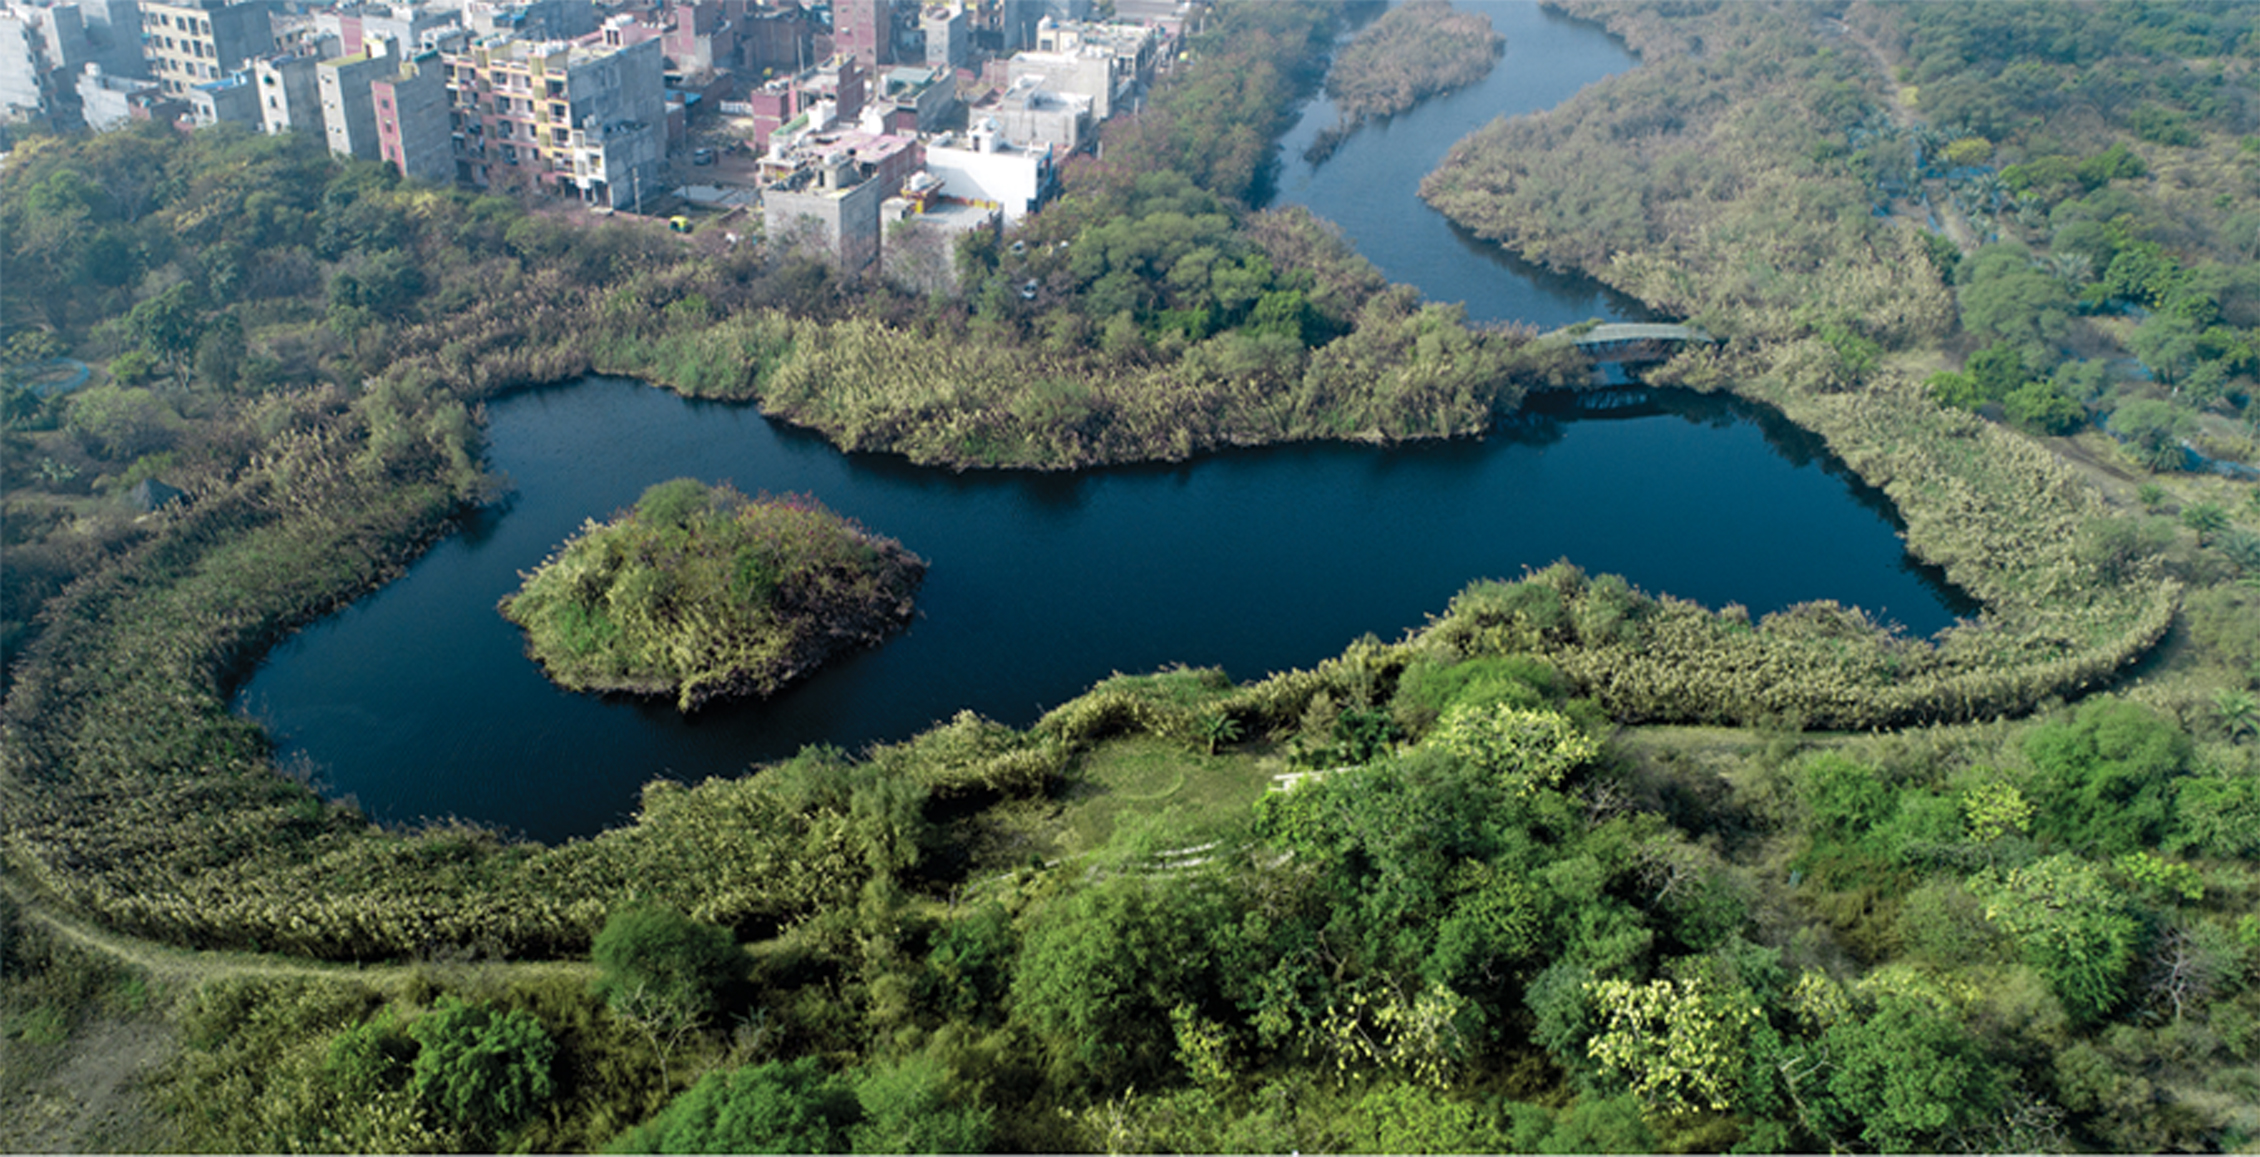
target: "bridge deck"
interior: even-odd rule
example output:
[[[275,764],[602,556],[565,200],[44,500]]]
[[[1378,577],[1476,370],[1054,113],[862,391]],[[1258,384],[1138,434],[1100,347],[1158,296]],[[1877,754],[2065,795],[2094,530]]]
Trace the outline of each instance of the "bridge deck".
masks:
[[[1633,342],[1709,342],[1713,340],[1709,334],[1696,327],[1678,324],[1636,323],[1610,323],[1597,326],[1574,339],[1575,344],[1582,348],[1616,345]]]

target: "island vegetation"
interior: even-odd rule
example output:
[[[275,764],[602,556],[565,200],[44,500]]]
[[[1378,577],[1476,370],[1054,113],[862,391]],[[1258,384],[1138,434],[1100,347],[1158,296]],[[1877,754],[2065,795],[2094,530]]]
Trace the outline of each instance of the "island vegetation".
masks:
[[[875,644],[907,623],[927,564],[892,540],[876,536],[803,495],[751,500],[729,488],[680,478],[650,487],[632,510],[606,524],[588,523],[499,606],[503,615],[527,630],[529,651],[552,680],[572,690],[672,696],[686,714],[718,698],[771,695],[842,650]]]
[[[2240,9],[2102,5],[1590,5],[1644,60],[1554,111],[1484,130],[1429,187],[1437,204],[1535,258],[1593,274],[1729,339],[1652,376],[1774,403],[1894,499],[1913,548],[1986,605],[1982,620],[1921,643],[1824,604],[1752,621],[1563,566],[1471,585],[1424,630],[1253,682],[1190,669],[1112,677],[1019,730],[967,715],[860,753],[816,748],[742,778],[649,785],[632,824],[550,847],[455,821],[386,832],[277,767],[266,735],[226,709],[235,676],[284,633],[374,586],[499,487],[477,458],[481,398],[598,368],[775,407],[840,442],[948,464],[1069,466],[1286,437],[1398,438],[1479,431],[1528,387],[1583,379],[1573,353],[1531,334],[1481,332],[1381,279],[1308,215],[1254,212],[1271,143],[1336,27],[1331,4],[1226,4],[1180,68],[1032,227],[1041,244],[968,251],[963,295],[926,298],[765,252],[684,251],[658,232],[573,226],[227,130],[20,142],[0,180],[9,352],[23,376],[6,397],[8,692],[0,757],[0,1147],[373,1151],[646,1149],[1388,1151],[2229,1150],[2260,1136],[2260,600],[2252,485],[2190,468],[2235,452],[2253,402],[2238,245],[2255,190]],[[152,1094],[110,1134],[42,1132],[88,1086],[80,1060],[143,1041]],[[79,391],[43,388],[58,352],[102,367]],[[153,476],[186,496],[146,515],[119,502]]]
[[[1340,50],[1326,76],[1325,92],[1337,111],[1339,122],[1322,131],[1305,152],[1307,161],[1321,163],[1369,118],[1396,116],[1429,98],[1473,84],[1488,74],[1505,45],[1484,14],[1456,12],[1446,0],[1414,0],[1389,8]]]

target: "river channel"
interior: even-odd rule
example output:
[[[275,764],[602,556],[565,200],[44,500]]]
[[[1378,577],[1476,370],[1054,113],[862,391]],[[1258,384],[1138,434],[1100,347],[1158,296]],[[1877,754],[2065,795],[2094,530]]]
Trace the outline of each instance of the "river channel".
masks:
[[[1560,558],[1714,606],[1738,602],[1759,615],[1810,599],[1838,599],[1927,635],[1973,609],[1905,555],[1885,505],[1779,416],[1730,401],[1659,391],[1642,404],[1590,415],[1562,401],[1487,439],[1386,450],[1352,445],[1301,445],[1218,454],[1187,464],[1113,468],[1066,476],[1003,472],[955,474],[838,450],[741,406],[694,402],[626,380],[600,378],[511,396],[489,406],[490,459],[517,487],[507,504],[477,513],[394,583],[277,646],[240,692],[237,707],[268,723],[285,757],[306,760],[333,795],[349,795],[383,822],[455,815],[548,841],[591,833],[629,818],[648,779],[734,775],[817,742],[852,750],[907,737],[964,709],[1020,726],[1113,672],[1214,664],[1240,680],[1318,662],[1367,631],[1392,639],[1421,624],[1473,578],[1509,577]],[[913,626],[881,647],[839,659],[777,698],[680,717],[669,704],[569,694],[546,682],[494,605],[586,519],[609,517],[652,483],[685,474],[756,492],[806,492],[932,561]],[[1298,154],[1332,111],[1315,106],[1290,136],[1279,196],[1333,217],[1390,274],[1486,319],[1554,324],[1632,312],[1590,285],[1538,275],[1453,232],[1410,191],[1453,141],[1496,112],[1543,107],[1631,61],[1606,35],[1521,4],[1487,5],[1509,48],[1486,84],[1360,132],[1315,171]]]

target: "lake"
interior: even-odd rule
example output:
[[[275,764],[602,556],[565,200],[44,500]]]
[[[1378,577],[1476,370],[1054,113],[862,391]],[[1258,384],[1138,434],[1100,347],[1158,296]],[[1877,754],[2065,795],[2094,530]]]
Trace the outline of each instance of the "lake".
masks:
[[[1569,559],[1595,573],[1621,573],[1641,588],[1764,614],[1804,600],[1837,599],[1926,635],[1975,609],[1903,552],[1888,505],[1777,414],[1739,402],[1661,390],[1601,414],[1556,397],[1490,438],[1392,449],[1326,443],[1226,452],[1185,464],[1121,467],[1064,475],[1005,472],[956,474],[838,450],[746,407],[690,401],[628,381],[602,378],[510,396],[489,405],[490,459],[517,487],[508,504],[478,513],[392,584],[275,647],[238,695],[238,707],[269,724],[285,757],[310,762],[332,795],[349,795],[384,822],[455,815],[549,841],[594,832],[630,817],[646,780],[734,775],[817,742],[850,750],[906,738],[964,709],[1020,726],[1114,672],[1215,665],[1241,680],[1318,662],[1368,631],[1393,640],[1440,611],[1465,584]],[[879,648],[840,658],[777,698],[681,717],[669,703],[569,694],[549,685],[494,605],[587,519],[611,517],[653,483],[682,475],[732,483],[745,492],[805,492],[931,560],[914,625]],[[1321,101],[1289,135],[1278,197],[1335,218],[1384,270],[1438,300],[1468,301],[1473,317],[1556,326],[1591,316],[1638,317],[1635,307],[1588,284],[1531,270],[1454,231],[1410,192],[1455,139],[1498,112],[1544,107],[1631,60],[1603,33],[1520,4],[1481,5],[1509,37],[1507,53],[1485,84],[1360,131],[1315,170],[1299,161],[1302,144],[1332,120]]]

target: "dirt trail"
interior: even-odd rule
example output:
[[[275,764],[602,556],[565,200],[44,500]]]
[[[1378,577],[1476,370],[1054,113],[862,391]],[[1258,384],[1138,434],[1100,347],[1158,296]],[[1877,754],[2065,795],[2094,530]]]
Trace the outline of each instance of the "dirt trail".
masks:
[[[393,995],[400,992],[423,964],[339,964],[252,953],[194,951],[116,933],[42,906],[11,881],[0,880],[0,888],[18,905],[19,917],[81,950],[128,966],[146,978],[151,1007],[134,1013],[94,1012],[58,1044],[0,1039],[0,1066],[10,1077],[0,1084],[0,1153],[165,1151],[178,1146],[167,1121],[147,1095],[147,1083],[180,1047],[170,1007],[205,983],[232,976],[350,980]],[[584,960],[528,962],[478,962],[469,966],[521,977],[548,974],[593,980],[597,970]]]
[[[156,984],[183,991],[210,980],[231,975],[351,979],[382,988],[406,981],[422,963],[343,964],[256,953],[191,950],[115,933],[51,910],[22,895],[14,886],[0,884],[19,905],[23,918],[36,923],[78,946],[141,970]],[[562,974],[595,977],[594,965],[581,961],[481,961],[479,966],[503,969],[516,974]]]

